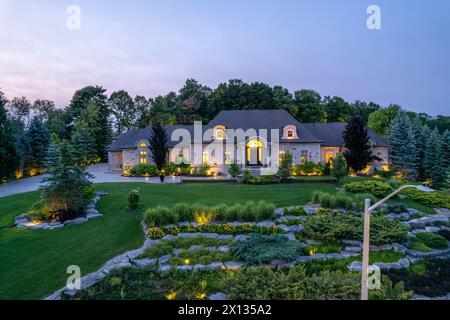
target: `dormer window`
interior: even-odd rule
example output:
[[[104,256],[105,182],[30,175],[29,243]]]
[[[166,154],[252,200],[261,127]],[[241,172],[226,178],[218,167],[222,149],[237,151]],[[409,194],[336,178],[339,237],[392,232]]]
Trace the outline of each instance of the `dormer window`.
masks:
[[[283,139],[287,139],[290,140],[294,139],[298,139],[297,130],[296,126],[294,125],[288,125],[283,128]]]
[[[223,126],[216,126],[214,129],[214,139],[217,140],[225,140],[226,138],[226,134],[225,127]]]

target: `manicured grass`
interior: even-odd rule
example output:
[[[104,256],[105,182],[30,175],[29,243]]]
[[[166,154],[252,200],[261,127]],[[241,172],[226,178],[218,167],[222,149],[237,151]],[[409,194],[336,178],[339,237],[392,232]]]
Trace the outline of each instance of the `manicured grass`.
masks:
[[[144,209],[158,205],[172,205],[178,202],[198,202],[208,205],[242,203],[252,200],[259,200],[263,199],[280,207],[296,204],[306,203],[310,201],[313,190],[318,189],[331,192],[336,188],[331,185],[283,185],[261,186],[210,184],[158,185],[153,184],[137,183],[95,185],[98,189],[111,193],[100,200],[98,207],[104,216],[86,223],[57,230],[45,231],[10,228],[0,228],[0,299],[39,299],[59,288],[64,286],[67,278],[66,270],[69,265],[79,265],[83,275],[97,270],[107,260],[128,250],[138,248],[143,242],[144,237],[140,223]],[[6,227],[12,224],[16,215],[26,212],[39,197],[38,191],[0,199],[1,227]],[[134,188],[140,188],[143,209],[133,212],[123,211],[128,191]]]
[[[66,270],[69,265],[79,265],[83,275],[97,270],[108,260],[128,250],[140,247],[144,239],[141,224],[143,210],[147,208],[162,205],[171,206],[178,202],[196,202],[208,205],[244,203],[250,201],[264,200],[280,207],[309,203],[314,191],[336,192],[336,186],[332,184],[297,184],[260,186],[229,184],[201,184],[164,185],[140,183],[109,183],[96,185],[97,190],[103,190],[111,193],[99,201],[98,208],[105,216],[85,223],[57,230],[45,231],[8,228],[14,221],[14,217],[30,209],[32,205],[39,197],[39,192],[26,193],[0,199],[0,299],[39,299],[64,286],[67,278]],[[142,208],[133,212],[122,209],[126,204],[126,198],[129,191],[135,188],[141,189]],[[411,206],[419,209],[417,205]]]

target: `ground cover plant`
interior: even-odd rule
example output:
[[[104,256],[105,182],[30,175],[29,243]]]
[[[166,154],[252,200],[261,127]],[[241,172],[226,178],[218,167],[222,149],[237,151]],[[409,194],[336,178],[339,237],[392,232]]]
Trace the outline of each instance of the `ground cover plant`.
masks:
[[[449,260],[439,259],[435,259],[433,260],[428,260],[411,265],[407,271],[403,270],[395,270],[385,271],[388,276],[394,283],[403,282],[406,289],[414,291],[414,293],[431,297],[445,296],[450,290],[450,265]]]
[[[163,240],[153,245],[144,252],[139,258],[150,258],[150,259],[162,257],[163,256],[172,253],[174,249],[188,249],[192,246],[211,247],[216,247],[228,245],[234,240],[230,239],[215,239],[206,237],[198,236],[198,237],[180,239],[182,238],[176,238],[168,240]]]
[[[319,240],[330,241],[349,239],[362,240],[363,230],[363,222],[361,217],[347,213],[335,212],[330,212],[310,217],[304,222],[304,231],[305,235],[311,238]],[[384,217],[373,216],[371,223],[371,242],[375,244],[383,244],[395,242],[403,242],[406,238],[407,231],[406,227],[399,222],[390,220]]]
[[[230,245],[230,252],[238,261],[242,261],[249,265],[257,265],[269,263],[275,260],[287,262],[295,260],[299,253],[302,245],[298,240],[291,241],[286,237],[282,235],[273,235],[269,236],[257,235],[253,235],[245,241],[236,241]]]
[[[437,208],[445,208],[450,209],[450,194],[443,192],[436,191],[434,192],[424,192],[419,190],[413,189],[407,189],[401,192],[403,194],[412,200],[430,207]]]
[[[233,257],[230,253],[226,252],[217,251],[213,251],[203,248],[195,250],[184,250],[179,253],[177,257],[173,257],[169,260],[169,264],[174,266],[189,265],[193,265],[200,264],[207,265],[214,262],[225,262],[234,261]]]
[[[446,239],[440,235],[428,232],[424,232],[416,235],[417,239],[428,247],[432,248],[433,249],[444,249],[448,248],[448,243]]]
[[[344,209],[349,210],[360,211],[364,210],[364,204],[365,199],[370,199],[372,204],[373,203],[377,202],[377,198],[371,194],[360,194],[353,196],[340,192],[333,194],[319,191],[313,192],[312,202],[318,204],[323,208],[334,209]]]

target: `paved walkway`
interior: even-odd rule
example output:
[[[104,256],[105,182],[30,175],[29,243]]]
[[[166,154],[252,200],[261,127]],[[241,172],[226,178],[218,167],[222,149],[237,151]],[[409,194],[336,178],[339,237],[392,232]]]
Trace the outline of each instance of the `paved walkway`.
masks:
[[[98,164],[88,168],[88,171],[94,176],[93,183],[120,182],[135,182],[156,183],[160,183],[159,177],[146,178],[126,177],[121,176],[119,173],[112,173],[108,172],[108,164]],[[46,175],[42,175],[29,178],[25,178],[17,181],[13,181],[5,184],[0,184],[0,198],[7,196],[31,191],[38,190],[42,184],[42,180]],[[180,183],[180,177],[165,177],[165,183]]]

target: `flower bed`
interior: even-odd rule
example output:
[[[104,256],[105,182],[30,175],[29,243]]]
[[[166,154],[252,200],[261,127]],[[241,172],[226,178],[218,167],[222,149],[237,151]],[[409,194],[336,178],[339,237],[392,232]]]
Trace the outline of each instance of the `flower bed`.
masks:
[[[180,233],[216,233],[220,235],[228,235],[247,234],[251,233],[266,234],[279,234],[284,233],[283,229],[276,226],[266,227],[249,224],[245,224],[237,226],[228,224],[209,224],[205,225],[201,225],[197,226],[193,225],[175,226],[171,226],[155,227],[147,229],[147,236],[151,239],[160,239],[167,235],[171,235],[174,236]]]

